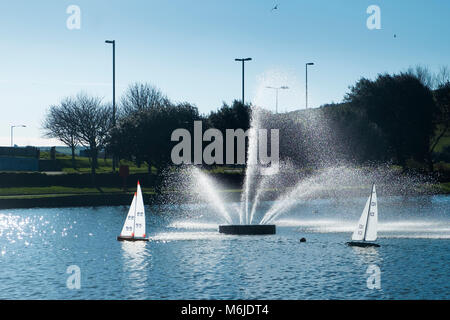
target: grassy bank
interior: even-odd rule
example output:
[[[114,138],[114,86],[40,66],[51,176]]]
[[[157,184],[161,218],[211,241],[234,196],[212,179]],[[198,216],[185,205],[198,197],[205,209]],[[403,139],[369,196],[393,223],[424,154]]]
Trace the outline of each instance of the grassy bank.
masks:
[[[52,187],[48,188],[5,188],[9,190],[1,190],[0,199],[0,209],[26,208],[41,207],[62,207],[95,206],[106,206],[129,205],[134,191],[132,190],[126,192],[117,188],[105,188],[100,190],[95,188],[75,188]],[[315,195],[314,198],[351,197],[365,196],[369,186],[347,186],[337,189],[323,190]],[[418,186],[417,190],[412,190],[409,195],[430,194],[450,194],[450,182],[438,184]],[[242,190],[238,189],[224,189],[219,191],[225,201],[239,201]],[[158,204],[158,198],[153,189],[149,188],[143,189],[145,203],[149,205]],[[281,194],[289,190],[289,188],[282,190],[277,190],[273,189],[267,190],[261,195],[261,200],[274,200]],[[183,193],[178,193],[177,197],[180,203],[193,201]],[[391,195],[405,195],[403,194],[388,194]],[[384,196],[381,192],[380,196]]]
[[[67,187],[57,186],[53,186],[49,187],[31,187],[9,188],[0,188],[0,198],[10,197],[31,196],[37,196],[44,195],[48,196],[55,195],[68,195],[95,194],[99,195],[104,194],[121,194],[126,193],[123,189],[119,188],[88,188],[90,187],[84,188]],[[155,191],[150,188],[143,188],[143,192],[151,194]]]
[[[75,156],[75,169],[72,165],[72,160],[71,156],[64,154],[56,153],[56,160],[61,167],[64,173],[91,173],[91,160],[87,157]],[[125,160],[121,160],[119,166],[124,165],[129,167],[130,174],[143,173],[148,173],[149,171],[148,166],[144,163],[139,167],[133,162]],[[98,161],[98,167],[96,170],[97,173],[112,173],[112,159],[101,159],[101,157]],[[44,160],[50,160],[50,152],[41,152],[40,158]],[[156,168],[152,167],[152,173],[156,173]]]
[[[450,194],[450,182],[445,182],[447,183],[442,183],[435,185],[436,190],[437,188],[437,193],[442,194]]]

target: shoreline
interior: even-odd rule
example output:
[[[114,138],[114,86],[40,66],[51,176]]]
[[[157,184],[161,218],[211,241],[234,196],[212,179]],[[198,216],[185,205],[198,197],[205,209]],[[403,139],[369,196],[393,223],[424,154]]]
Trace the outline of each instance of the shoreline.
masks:
[[[79,207],[122,206],[126,206],[130,204],[133,196],[133,192],[114,192],[116,193],[58,194],[36,194],[18,195],[0,196],[0,210],[9,209],[50,208]],[[339,189],[325,189],[304,200],[323,199],[332,199],[348,197],[362,197],[367,194],[367,190],[366,186],[350,186]],[[450,194],[450,183],[433,185],[433,189],[422,186],[423,190],[411,190],[407,193],[394,190],[379,194],[379,196],[421,196],[446,195]],[[224,202],[240,202],[242,190],[235,189],[233,190],[225,190],[219,191]],[[281,195],[288,192],[288,188],[284,190],[274,190],[262,192],[261,201],[271,201],[275,200]],[[145,205],[154,205],[163,204],[162,197],[152,193],[147,193],[143,192]],[[179,200],[173,204],[193,203],[186,194],[179,193]]]

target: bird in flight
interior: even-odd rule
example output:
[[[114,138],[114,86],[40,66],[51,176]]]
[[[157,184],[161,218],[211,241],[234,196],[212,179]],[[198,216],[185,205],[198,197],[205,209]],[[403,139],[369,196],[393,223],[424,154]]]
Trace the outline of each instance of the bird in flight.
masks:
[[[277,4],[270,10],[273,11],[278,9],[278,4]]]

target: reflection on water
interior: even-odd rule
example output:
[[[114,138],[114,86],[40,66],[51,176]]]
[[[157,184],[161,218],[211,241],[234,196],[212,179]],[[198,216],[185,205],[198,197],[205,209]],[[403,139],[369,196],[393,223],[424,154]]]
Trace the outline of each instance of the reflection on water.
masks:
[[[354,253],[355,255],[359,260],[361,264],[369,265],[374,264],[378,265],[382,263],[382,259],[380,257],[379,252],[379,248],[373,247],[361,248],[363,247],[350,247]]]
[[[151,242],[117,242],[116,237],[120,232],[128,207],[0,210],[0,298],[5,299],[328,299],[450,299],[450,196],[437,196],[423,198],[380,198],[379,248],[348,247],[346,244],[360,215],[365,199],[357,198],[338,201],[320,200],[298,203],[276,221],[278,234],[271,236],[228,236],[216,232],[221,219],[215,219],[213,214],[205,214],[206,206],[186,205],[181,215],[179,207],[166,207],[157,214],[148,207],[147,225]],[[81,290],[70,290],[66,287],[67,269],[71,265],[78,265],[81,271]],[[374,264],[381,269],[381,290],[367,289],[367,267]],[[307,238],[306,244],[298,242],[301,237]],[[231,211],[238,205],[227,204]],[[269,202],[260,207],[271,207]]]
[[[416,220],[414,221],[387,221],[378,223],[378,234],[379,238],[421,238],[444,239],[450,239],[450,221],[440,220],[436,220],[432,221],[428,220]],[[355,225],[355,220],[329,219],[316,219],[312,220],[308,219],[281,219],[276,221],[277,226],[296,227],[300,231],[308,232],[329,233],[345,232],[346,233],[353,232]]]
[[[138,296],[139,294],[144,292],[148,281],[148,276],[149,272],[152,267],[152,262],[151,251],[147,249],[147,243],[142,241],[134,242],[128,242],[121,242],[122,256],[122,262],[123,264],[122,271],[126,278],[125,282],[127,290]]]

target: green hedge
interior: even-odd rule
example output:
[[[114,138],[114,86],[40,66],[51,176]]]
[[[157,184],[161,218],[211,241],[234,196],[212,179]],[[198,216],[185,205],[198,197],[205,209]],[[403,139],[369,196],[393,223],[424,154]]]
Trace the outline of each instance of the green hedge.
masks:
[[[89,187],[93,186],[92,176],[89,174],[66,174],[50,175],[39,173],[4,172],[0,174],[0,187],[46,187],[53,186],[76,187]],[[100,173],[95,176],[95,186],[102,187],[123,187],[123,179],[116,173]],[[138,179],[145,188],[152,188],[158,180],[157,175],[153,174],[152,175],[140,173],[138,174],[131,174],[127,179],[127,186],[132,187],[136,186]],[[239,186],[242,182],[243,178],[242,174],[213,173],[212,176],[222,183],[235,186]]]

